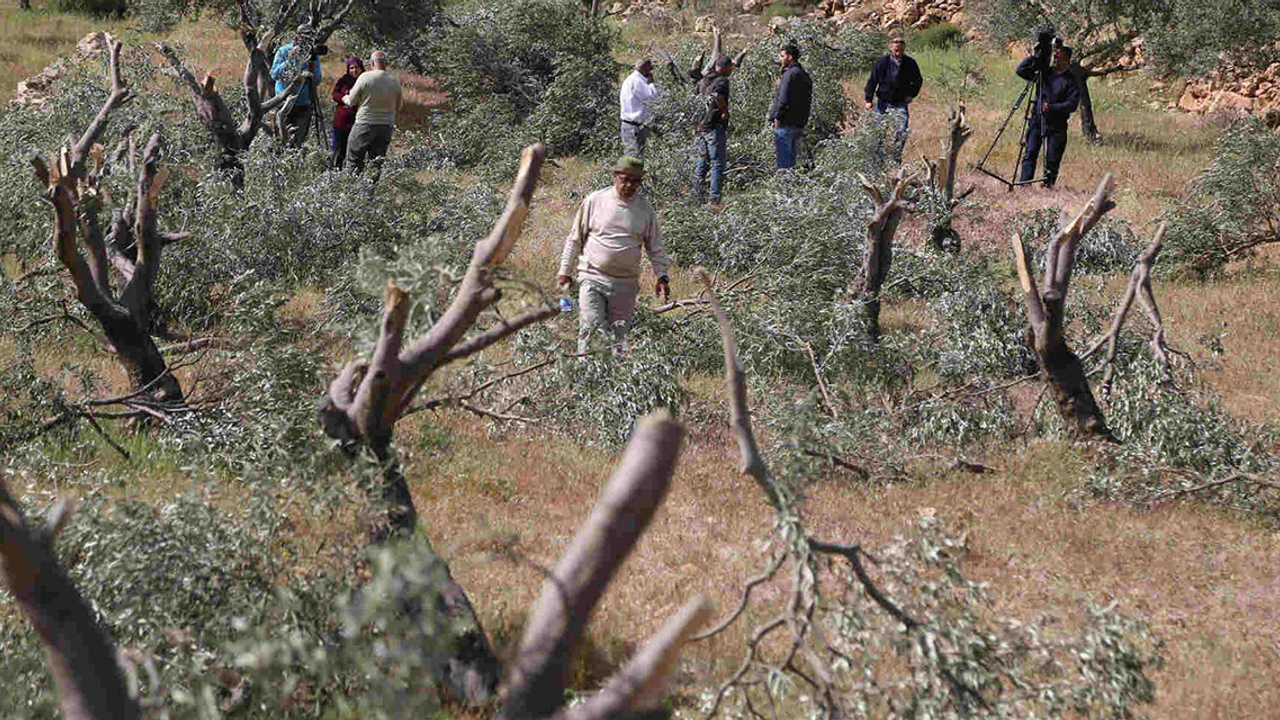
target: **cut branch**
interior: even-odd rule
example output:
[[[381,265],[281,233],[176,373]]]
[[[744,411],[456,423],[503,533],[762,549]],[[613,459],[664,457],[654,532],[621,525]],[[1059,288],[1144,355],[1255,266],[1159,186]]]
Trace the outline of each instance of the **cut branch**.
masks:
[[[25,517],[4,483],[0,480],[0,573],[22,612],[33,625],[44,649],[48,665],[56,683],[60,708],[67,720],[129,720],[139,717],[139,709],[128,693],[111,641],[96,620],[93,612],[71,582],[58,561],[52,546],[54,536],[69,520],[70,510],[55,512],[48,528],[35,528]]]
[[[589,517],[543,587],[521,639],[501,717],[506,720],[549,717],[564,702],[564,680],[573,649],[584,632],[590,615],[615,573],[640,538],[664,498],[677,461],[684,430],[663,411],[640,420],[621,461]],[[616,685],[600,706],[626,705],[620,698],[647,698],[652,676],[641,677],[624,672],[618,682],[632,689],[624,693]],[[655,659],[637,664],[651,673],[667,665]],[[689,633],[689,623],[682,623],[676,632],[677,640]],[[691,613],[695,619],[703,612],[695,608]],[[654,651],[664,657],[667,651]]]
[[[1161,249],[1167,223],[1161,223],[1157,229],[1154,238],[1145,250],[1134,268],[1125,294],[1117,307],[1110,330],[1081,356],[1082,362],[1094,354],[1105,343],[1107,347],[1107,353],[1103,364],[1106,369],[1101,384],[1104,391],[1109,389],[1113,378],[1119,335],[1135,297],[1139,300],[1153,327],[1150,345],[1153,355],[1161,363],[1163,380],[1169,379],[1171,362],[1169,349],[1165,341],[1162,319],[1155,301],[1151,285],[1151,268]]]

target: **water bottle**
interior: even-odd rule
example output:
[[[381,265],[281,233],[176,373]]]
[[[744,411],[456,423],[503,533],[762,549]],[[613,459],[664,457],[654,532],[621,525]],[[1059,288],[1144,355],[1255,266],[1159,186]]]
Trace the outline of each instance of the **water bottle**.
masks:
[[[561,313],[569,313],[573,311],[573,301],[566,297],[559,298],[559,308]]]

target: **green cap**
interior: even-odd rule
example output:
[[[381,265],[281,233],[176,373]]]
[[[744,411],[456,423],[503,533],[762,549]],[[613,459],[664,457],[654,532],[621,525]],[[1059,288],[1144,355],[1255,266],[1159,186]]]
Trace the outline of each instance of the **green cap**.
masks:
[[[640,175],[645,175],[645,170],[643,161],[638,158],[632,156],[624,155],[617,160],[611,168],[613,172],[617,172]]]

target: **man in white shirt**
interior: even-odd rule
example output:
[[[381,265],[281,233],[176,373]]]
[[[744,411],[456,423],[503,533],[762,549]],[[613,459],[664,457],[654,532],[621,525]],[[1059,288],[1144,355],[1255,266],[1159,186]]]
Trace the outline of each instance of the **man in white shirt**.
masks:
[[[576,215],[564,245],[561,262],[557,275],[557,284],[564,288],[570,287],[575,264],[580,284],[579,295],[580,318],[579,353],[588,352],[590,336],[597,330],[611,329],[620,343],[625,340],[630,320],[634,314],[642,270],[642,254],[648,256],[655,277],[654,294],[669,297],[668,273],[671,263],[665,251],[657,216],[648,200],[639,192],[644,176],[644,164],[637,158],[623,155],[613,167],[614,185],[591,193],[584,200]]]
[[[633,72],[624,80],[620,92],[620,104],[621,136],[624,154],[643,159],[648,138],[652,131],[648,124],[653,117],[649,106],[659,96],[659,90],[653,80],[653,65],[650,59],[646,58],[636,62]]]
[[[343,99],[344,104],[357,108],[355,123],[349,138],[345,164],[359,174],[365,165],[366,157],[370,160],[385,156],[393,134],[396,116],[403,106],[403,95],[400,83],[387,71],[388,61],[386,53],[379,50],[371,54],[372,70],[361,73],[351,90]]]

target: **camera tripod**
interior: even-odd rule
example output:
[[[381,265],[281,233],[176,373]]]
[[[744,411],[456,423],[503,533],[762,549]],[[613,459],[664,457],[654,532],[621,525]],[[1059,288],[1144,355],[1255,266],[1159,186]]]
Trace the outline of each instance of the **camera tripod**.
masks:
[[[1017,180],[1025,151],[1034,115],[1043,126],[1043,114],[1035,111],[1036,98],[1043,98],[1044,67],[1038,67],[1033,79],[1027,81],[983,157],[975,167],[975,169],[1005,184],[1009,192],[1015,187],[1044,181],[1044,176],[1029,180]],[[1023,123],[1018,152],[1012,174],[1008,180],[984,167],[1000,139],[1033,87],[1035,91],[1033,98],[1027,103],[1023,118]],[[1042,126],[1040,136],[1044,135]]]

